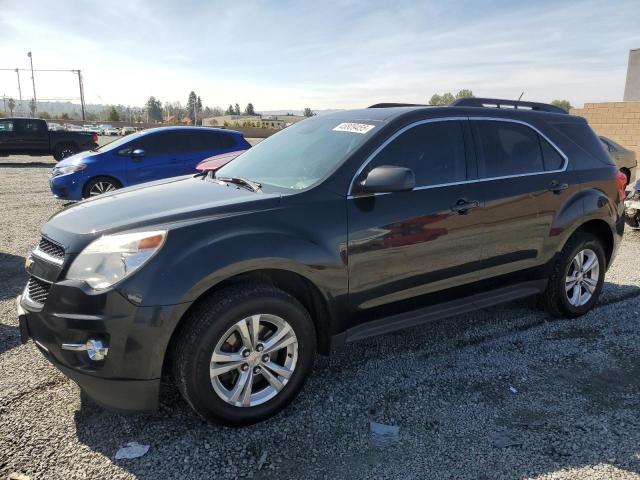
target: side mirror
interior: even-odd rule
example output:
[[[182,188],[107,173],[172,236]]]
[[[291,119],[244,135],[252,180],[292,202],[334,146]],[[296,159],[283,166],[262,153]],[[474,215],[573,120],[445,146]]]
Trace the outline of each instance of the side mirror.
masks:
[[[131,152],[131,156],[134,158],[141,158],[145,156],[146,154],[144,150],[142,149],[135,149]]]
[[[359,193],[367,194],[396,192],[412,190],[415,186],[415,176],[412,170],[404,167],[383,165],[375,168],[371,170],[360,184]]]

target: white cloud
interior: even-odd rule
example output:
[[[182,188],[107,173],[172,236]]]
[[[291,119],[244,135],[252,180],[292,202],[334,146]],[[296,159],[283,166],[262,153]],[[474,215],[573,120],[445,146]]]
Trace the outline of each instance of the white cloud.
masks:
[[[210,105],[253,102],[259,109],[300,108],[350,108],[383,101],[425,102],[432,93],[467,88],[482,96],[515,97],[525,90],[525,98],[546,101],[563,97],[578,105],[586,101],[617,100],[622,97],[628,49],[640,46],[640,3],[635,0],[558,2],[549,0],[523,3],[498,0],[451,2],[417,2],[406,0],[383,2],[328,1],[324,2],[119,2],[96,5],[91,2],[58,2],[54,9],[50,2],[0,2],[0,67],[28,66],[26,50],[33,49],[36,68],[82,68],[88,102],[142,104],[150,94],[164,101],[184,101],[192,88]],[[70,74],[36,74],[39,98],[77,96],[77,80]],[[17,95],[14,72],[0,72],[0,94]],[[23,74],[23,96],[30,97],[29,74]]]

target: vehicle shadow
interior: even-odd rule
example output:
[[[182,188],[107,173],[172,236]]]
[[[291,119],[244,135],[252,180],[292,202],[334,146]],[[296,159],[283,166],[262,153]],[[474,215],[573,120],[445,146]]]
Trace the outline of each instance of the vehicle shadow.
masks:
[[[25,258],[20,256],[9,254],[4,252],[0,252],[0,300],[4,300],[17,297],[21,292],[27,281],[27,274],[24,266]]]
[[[321,477],[336,478],[367,478],[395,471],[418,461],[426,478],[442,478],[458,471],[456,478],[535,477],[566,469],[590,468],[605,464],[640,475],[640,461],[633,459],[637,451],[637,436],[625,435],[625,429],[638,426],[635,413],[640,406],[640,351],[621,352],[606,336],[629,339],[619,341],[632,346],[637,324],[621,315],[612,322],[614,304],[640,297],[640,286],[606,283],[599,307],[578,320],[553,320],[535,308],[535,299],[521,300],[348,345],[328,358],[320,357],[302,394],[279,415],[259,424],[235,430],[208,424],[192,412],[174,387],[163,387],[159,412],[152,415],[121,415],[106,411],[85,399],[75,418],[78,441],[110,458],[130,440],[151,446],[149,453],[139,459],[113,462],[139,478],[152,478],[159,472],[181,473],[191,478],[208,477],[213,470],[232,478],[253,464],[253,478],[271,478],[275,472],[283,478]],[[400,425],[399,441],[384,448],[370,444],[369,421]],[[267,451],[265,469],[255,467]],[[308,461],[312,447],[314,461]]]
[[[34,162],[0,162],[0,168],[52,168],[57,164],[54,162],[46,162],[36,161]]]

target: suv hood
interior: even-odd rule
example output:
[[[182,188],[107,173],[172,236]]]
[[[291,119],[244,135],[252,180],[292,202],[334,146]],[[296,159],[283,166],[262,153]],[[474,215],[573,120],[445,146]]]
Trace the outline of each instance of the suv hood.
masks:
[[[227,185],[188,176],[169,179],[130,187],[77,203],[55,215],[42,228],[42,234],[62,244],[69,253],[79,252],[92,239],[105,234],[154,226],[169,226],[176,223],[189,222],[236,214],[258,209],[262,210],[277,207],[281,194],[254,192],[231,184]]]

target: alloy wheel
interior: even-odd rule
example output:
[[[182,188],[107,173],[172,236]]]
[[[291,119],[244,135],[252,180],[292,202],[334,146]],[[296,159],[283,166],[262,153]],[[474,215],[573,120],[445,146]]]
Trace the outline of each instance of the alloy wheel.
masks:
[[[239,321],[227,330],[215,347],[210,362],[210,379],[214,390],[221,399],[235,407],[251,407],[259,405],[275,397],[291,379],[298,360],[298,340],[292,327],[283,318],[269,314],[256,314]]]
[[[100,181],[92,185],[89,191],[89,196],[91,197],[96,196],[110,191],[117,190],[114,184],[110,182],[106,181]]]
[[[592,297],[597,287],[600,273],[598,257],[594,251],[590,249],[583,249],[577,253],[569,265],[565,281],[565,289],[568,301],[572,306],[578,307],[585,305]]]

